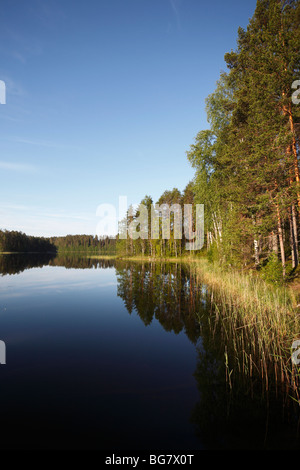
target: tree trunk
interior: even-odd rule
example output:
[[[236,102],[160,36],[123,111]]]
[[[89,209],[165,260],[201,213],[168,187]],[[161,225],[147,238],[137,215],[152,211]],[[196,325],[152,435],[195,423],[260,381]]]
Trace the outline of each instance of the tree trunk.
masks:
[[[290,130],[292,134],[292,142],[291,146],[289,146],[287,153],[289,154],[292,149],[293,163],[294,175],[297,187],[297,199],[299,209],[300,207],[300,174],[298,162],[297,149],[296,137],[295,128],[292,112],[292,106],[290,102],[289,106],[284,106],[283,109],[284,114],[288,116]]]
[[[291,213],[293,229],[294,240],[295,254],[295,267],[297,267],[299,263],[299,257],[298,238],[297,218],[296,211],[296,209],[294,204],[292,204],[291,209]]]
[[[293,270],[296,266],[295,251],[295,245],[294,232],[292,218],[291,214],[289,215],[290,233],[290,242],[291,250],[292,266]]]
[[[257,239],[254,239],[254,251],[255,265],[258,266],[260,262],[259,257],[259,243]]]
[[[283,273],[283,277],[285,277],[286,271],[286,265],[284,248],[283,233],[281,222],[281,219],[280,212],[278,204],[276,204],[277,218],[278,232],[279,242],[280,246],[281,258]]]
[[[270,251],[274,252],[274,253],[278,254],[278,240],[277,233],[275,233],[272,231],[270,236],[269,239],[269,247]]]

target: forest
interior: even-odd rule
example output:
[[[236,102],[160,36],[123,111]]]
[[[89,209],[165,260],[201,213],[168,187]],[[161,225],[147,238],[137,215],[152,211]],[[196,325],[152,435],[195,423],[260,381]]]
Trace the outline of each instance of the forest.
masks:
[[[21,232],[17,231],[0,230],[0,252],[35,252],[39,253],[52,252],[56,252],[56,247],[52,244],[48,238],[40,237],[29,236]]]
[[[209,259],[228,266],[260,268],[264,270],[267,276],[275,279],[284,277],[296,269],[299,263],[299,240],[300,179],[299,166],[300,132],[300,5],[298,0],[258,0],[255,12],[246,29],[238,28],[236,50],[225,54],[227,70],[221,72],[214,92],[206,98],[206,110],[209,129],[199,131],[186,155],[195,172],[193,180],[189,182],[182,193],[176,188],[164,192],[157,204],[205,204],[205,251]],[[171,221],[171,240],[120,240],[117,244],[119,251],[133,256],[143,254],[158,256],[180,256],[184,250],[185,238],[179,241],[174,239],[174,229]],[[138,207],[135,213],[129,212],[123,224],[128,228],[139,214]],[[140,202],[149,207],[154,203],[149,195]]]
[[[49,238],[50,243],[54,245],[59,252],[82,252],[86,253],[95,254],[100,253],[108,255],[114,255],[116,248],[116,242],[115,238],[111,238],[107,236],[87,235],[66,235],[68,236],[54,237]]]
[[[93,254],[95,253],[110,254],[115,254],[115,239],[107,237],[101,237],[90,235],[70,235],[58,237],[41,237],[29,236],[24,233],[16,231],[0,230],[0,252],[33,252],[48,252],[52,253],[59,252],[63,252],[67,253],[72,252],[81,252]]]
[[[254,14],[246,29],[238,28],[236,50],[227,52],[224,58],[228,69],[221,72],[214,91],[206,99],[208,129],[200,130],[185,154],[194,171],[194,177],[181,192],[177,187],[163,192],[156,204],[183,208],[185,204],[203,204],[205,209],[205,243],[201,253],[193,251],[193,255],[204,255],[211,261],[228,266],[260,269],[265,277],[275,281],[286,278],[295,271],[299,263],[300,172],[299,168],[300,130],[300,5],[298,0],[258,0]],[[156,211],[154,201],[150,195],[146,195],[139,204],[146,206],[149,215],[148,234],[144,237],[121,239],[120,234],[115,238],[87,235],[70,235],[45,239],[37,237],[28,237],[19,232],[0,231],[0,251],[53,251],[98,253],[121,256],[161,258],[180,257],[192,254],[184,249],[195,228],[195,223],[191,220],[188,230],[182,230],[183,236],[179,240],[175,235],[175,211],[169,213],[170,231],[169,239],[162,238],[162,222],[160,221],[158,237],[151,237],[151,208]],[[127,233],[134,224],[139,232],[138,221],[141,208],[129,208],[126,218],[120,222],[120,232]]]

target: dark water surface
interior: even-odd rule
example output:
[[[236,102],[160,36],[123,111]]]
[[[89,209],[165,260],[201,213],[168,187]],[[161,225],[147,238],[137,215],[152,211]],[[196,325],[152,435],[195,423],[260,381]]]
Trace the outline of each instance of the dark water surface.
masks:
[[[282,404],[279,398],[272,407],[259,397],[249,397],[246,390],[239,390],[238,397],[229,393],[225,378],[222,348],[217,335],[212,339],[208,326],[210,313],[209,294],[206,287],[197,283],[182,264],[135,263],[33,255],[1,255],[0,260],[0,339],[6,343],[7,365],[0,365],[0,391],[1,449],[98,449],[115,451],[128,449],[143,450],[190,450],[236,448],[299,448],[295,428],[282,419]],[[199,318],[203,318],[201,330]]]

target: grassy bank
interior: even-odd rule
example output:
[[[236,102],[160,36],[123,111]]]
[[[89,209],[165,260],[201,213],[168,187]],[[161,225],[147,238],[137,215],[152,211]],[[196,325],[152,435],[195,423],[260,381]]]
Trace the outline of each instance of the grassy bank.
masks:
[[[141,256],[135,256],[111,255],[103,255],[99,254],[97,255],[88,255],[89,258],[100,259],[106,259],[104,258],[112,259],[116,259],[137,262],[172,262],[176,263],[181,262],[186,262],[199,261],[199,257],[189,257],[185,256],[177,257],[159,257]]]
[[[92,259],[108,259],[106,260],[112,259],[116,259],[117,257],[117,255],[86,255],[87,258]]]
[[[298,402],[299,398],[299,371],[291,359],[292,351],[291,347],[294,340],[300,339],[300,310],[294,290],[288,285],[278,286],[267,283],[254,273],[250,271],[246,273],[225,269],[209,263],[205,259],[191,264],[191,269],[198,277],[198,282],[206,284],[209,288],[213,306],[211,322],[213,329],[218,324],[222,329],[225,346],[224,356],[228,370],[228,379],[231,386],[234,372],[242,373],[249,378],[260,378],[263,384],[263,389],[267,391],[272,388],[284,390]]]

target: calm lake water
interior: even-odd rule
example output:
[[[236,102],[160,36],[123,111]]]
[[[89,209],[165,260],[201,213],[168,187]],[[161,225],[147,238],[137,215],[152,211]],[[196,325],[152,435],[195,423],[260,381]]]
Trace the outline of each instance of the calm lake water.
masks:
[[[211,314],[210,295],[206,286],[197,283],[187,268],[180,264],[136,263],[31,255],[1,255],[0,260],[0,339],[6,343],[6,365],[0,365],[1,434],[0,449],[98,449],[114,451],[131,449],[138,450],[171,450],[192,451],[204,449],[269,448],[300,448],[295,429],[295,417],[286,421],[280,396],[265,403],[261,396],[252,396],[242,387],[231,393],[225,380],[223,346],[217,332],[212,338],[209,319]]]

